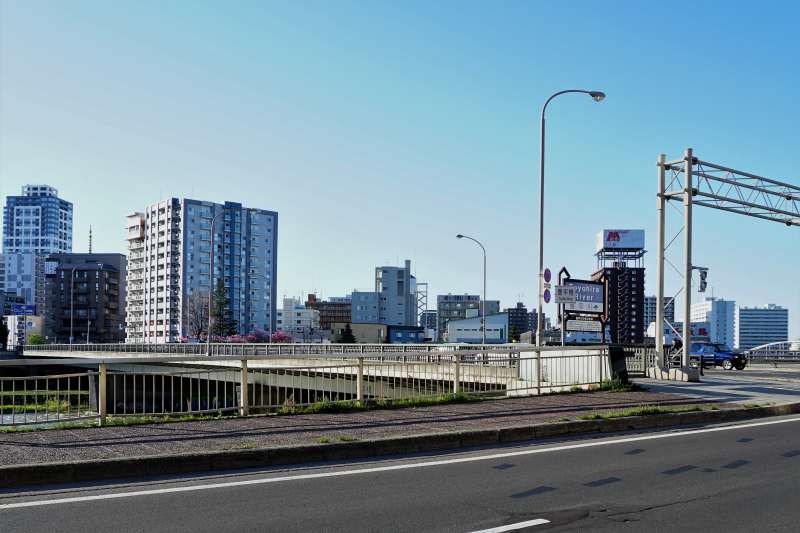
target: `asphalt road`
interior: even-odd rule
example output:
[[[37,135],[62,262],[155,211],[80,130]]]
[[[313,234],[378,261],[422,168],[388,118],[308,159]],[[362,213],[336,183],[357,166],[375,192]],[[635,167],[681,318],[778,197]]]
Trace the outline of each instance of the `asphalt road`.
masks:
[[[455,531],[697,531],[797,531],[800,513],[796,498],[800,467],[800,415],[729,425],[494,448],[461,453],[285,469],[190,478],[174,478],[126,484],[64,488],[44,488],[25,493],[0,493],[0,532],[179,531]],[[527,529],[503,529],[518,524],[527,524]]]

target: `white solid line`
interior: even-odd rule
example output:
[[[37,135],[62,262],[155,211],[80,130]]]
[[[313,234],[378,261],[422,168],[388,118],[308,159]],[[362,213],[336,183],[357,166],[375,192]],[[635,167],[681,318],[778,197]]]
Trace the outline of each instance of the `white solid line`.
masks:
[[[411,469],[499,459],[537,454],[651,440],[670,438],[780,424],[800,421],[800,417],[727,426],[725,426],[621,438],[602,441],[593,441],[549,447],[544,447],[483,455],[407,463],[393,465],[285,476],[165,488],[53,499],[4,504],[0,504],[0,510],[42,506],[67,503],[74,503],[196,491],[265,484],[336,477]]]
[[[550,523],[550,521],[545,519],[535,519],[527,521],[491,528],[472,532],[473,533],[502,533],[522,529],[528,527]]]

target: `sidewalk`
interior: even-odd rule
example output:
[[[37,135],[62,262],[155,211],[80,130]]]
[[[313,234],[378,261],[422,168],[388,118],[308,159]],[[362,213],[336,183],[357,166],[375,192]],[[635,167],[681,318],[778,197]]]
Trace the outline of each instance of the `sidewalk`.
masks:
[[[0,433],[0,466],[57,463],[167,455],[319,444],[323,442],[338,442],[407,437],[426,434],[474,430],[492,430],[576,419],[587,414],[646,405],[679,405],[703,403],[703,400],[661,392],[638,391],[619,393],[600,392],[504,399],[406,409],[365,411],[349,413],[278,416],[264,416],[218,420],[65,430],[53,430],[13,433]]]

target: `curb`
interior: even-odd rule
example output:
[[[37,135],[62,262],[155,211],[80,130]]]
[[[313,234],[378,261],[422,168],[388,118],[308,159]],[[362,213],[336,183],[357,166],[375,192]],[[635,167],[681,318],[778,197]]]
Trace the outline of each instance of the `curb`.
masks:
[[[47,485],[126,478],[218,471],[329,461],[341,461],[363,458],[446,450],[528,441],[571,435],[614,432],[743,420],[800,413],[800,402],[774,406],[689,412],[595,420],[582,420],[503,428],[496,430],[478,430],[429,434],[392,438],[325,444],[151,456],[102,460],[4,466],[0,467],[0,488],[13,488],[26,485]]]

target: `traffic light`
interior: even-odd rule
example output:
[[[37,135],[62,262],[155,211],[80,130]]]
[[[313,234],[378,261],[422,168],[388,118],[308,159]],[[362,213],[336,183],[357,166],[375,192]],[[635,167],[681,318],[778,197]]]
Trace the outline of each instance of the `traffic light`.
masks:
[[[706,270],[700,270],[699,273],[700,277],[699,292],[705,292],[707,287],[707,277],[708,271]]]

